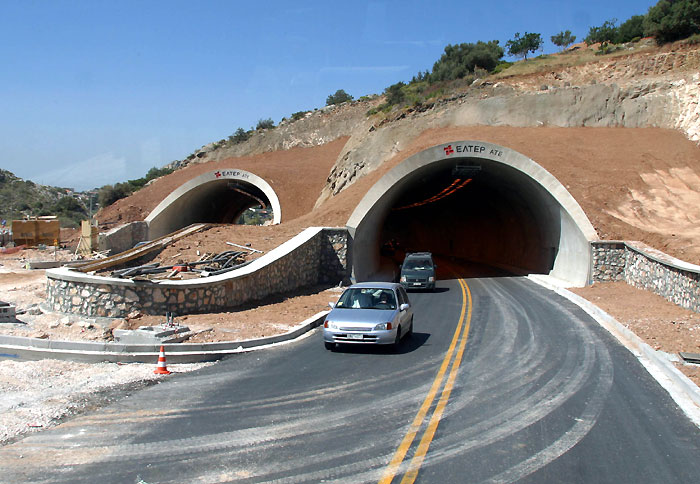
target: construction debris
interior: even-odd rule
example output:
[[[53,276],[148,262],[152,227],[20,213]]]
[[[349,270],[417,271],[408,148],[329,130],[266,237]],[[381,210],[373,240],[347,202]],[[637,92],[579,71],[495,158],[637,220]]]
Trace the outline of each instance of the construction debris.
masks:
[[[111,273],[111,277],[124,278],[129,278],[133,280],[173,279],[181,276],[185,273],[191,273],[192,277],[206,277],[221,274],[244,266],[252,261],[245,261],[246,253],[241,251],[226,251],[216,255],[206,254],[201,256],[199,260],[192,262],[179,262],[173,265],[163,266],[158,262],[117,270]]]
[[[240,248],[248,250],[254,253],[261,253],[264,252],[250,247],[237,244],[230,242],[226,242],[227,245],[229,245]]]
[[[78,271],[86,273],[96,271],[123,264],[157,250],[161,250],[170,243],[197,232],[203,230],[209,226],[208,224],[192,224],[192,225],[157,239],[148,242],[123,252],[119,253],[96,262],[92,261],[75,267]]]
[[[688,363],[700,364],[700,354],[696,353],[694,353],[680,352],[679,354],[684,361]]]
[[[17,322],[16,317],[16,307],[9,303],[0,301],[0,323],[8,323],[6,322],[12,323]]]

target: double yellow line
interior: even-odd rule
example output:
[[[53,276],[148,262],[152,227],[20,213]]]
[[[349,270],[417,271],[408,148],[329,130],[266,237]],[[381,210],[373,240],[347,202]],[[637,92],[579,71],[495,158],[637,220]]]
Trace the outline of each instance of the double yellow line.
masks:
[[[459,321],[452,340],[441,366],[426,397],[412,423],[378,484],[390,484],[393,480],[420,430],[441,386],[442,390],[440,397],[426,428],[418,444],[414,454],[402,479],[400,484],[410,484],[415,481],[441,419],[455,382],[468,337],[472,312],[472,297],[468,286],[463,279],[458,279],[462,293],[462,306]],[[449,374],[443,387],[443,384],[448,368],[450,368]]]

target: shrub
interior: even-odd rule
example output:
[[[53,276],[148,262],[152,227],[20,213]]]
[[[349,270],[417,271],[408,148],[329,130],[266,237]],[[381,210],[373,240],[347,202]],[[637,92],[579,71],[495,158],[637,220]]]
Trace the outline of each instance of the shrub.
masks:
[[[232,144],[237,144],[242,143],[246,141],[250,138],[250,133],[243,129],[244,128],[239,127],[233,134],[228,137],[228,141]]]
[[[262,119],[258,120],[256,127],[256,130],[267,129],[271,129],[275,127],[275,123],[274,122],[271,118],[266,118],[268,119]]]
[[[644,15],[637,15],[632,17],[620,25],[617,30],[616,43],[626,43],[631,42],[635,39],[639,40],[644,34]]]
[[[106,207],[112,204],[118,200],[126,197],[132,193],[127,183],[118,183],[114,185],[106,185],[100,188],[98,194],[98,200],[100,207]]]
[[[347,93],[342,89],[338,89],[335,93],[328,96],[326,100],[326,105],[333,105],[340,104],[344,102],[353,100],[353,96],[352,96]]]
[[[490,72],[494,69],[504,54],[504,51],[497,40],[487,42],[478,41],[476,44],[470,43],[464,43],[456,45],[447,45],[441,57],[433,66],[432,73],[428,76],[428,80],[432,83],[460,79],[473,72],[477,66],[485,69]]]
[[[591,27],[587,36],[584,41],[588,46],[596,43],[615,43],[618,35],[618,29],[616,26],[617,19],[606,20],[600,27]]]
[[[311,111],[300,111],[292,114],[291,117],[292,121],[296,121],[302,119],[306,116],[306,114],[310,112]]]
[[[496,74],[502,72],[507,69],[512,65],[515,63],[503,60],[494,68],[493,73]]]
[[[700,34],[694,34],[686,39],[685,42],[689,45],[695,45],[700,44]]]
[[[403,82],[398,82],[386,88],[384,92],[386,96],[386,103],[391,106],[402,103],[406,98],[406,94],[403,88],[407,85]]]

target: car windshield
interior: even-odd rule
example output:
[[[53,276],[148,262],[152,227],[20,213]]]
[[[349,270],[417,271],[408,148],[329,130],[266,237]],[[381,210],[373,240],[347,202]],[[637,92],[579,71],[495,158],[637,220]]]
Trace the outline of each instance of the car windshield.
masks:
[[[404,268],[410,270],[423,270],[432,268],[432,262],[428,259],[409,259],[404,263]]]
[[[352,309],[367,309],[390,310],[396,309],[396,299],[394,293],[391,289],[371,288],[350,288],[343,293],[336,305],[337,308]]]

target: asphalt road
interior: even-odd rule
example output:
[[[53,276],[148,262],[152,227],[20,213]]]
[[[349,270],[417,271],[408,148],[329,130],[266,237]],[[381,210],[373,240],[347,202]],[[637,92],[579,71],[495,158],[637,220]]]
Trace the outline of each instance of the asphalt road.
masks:
[[[695,482],[700,474],[700,432],[635,358],[575,305],[524,278],[496,278],[441,281],[435,294],[410,293],[415,312],[414,335],[396,354],[376,348],[350,347],[332,353],[324,349],[319,331],[293,343],[236,356],[197,372],[166,377],[161,384],[138,392],[105,409],[78,418],[0,449],[0,482],[200,483],[229,482],[378,482],[461,483],[484,482],[581,483]]]

